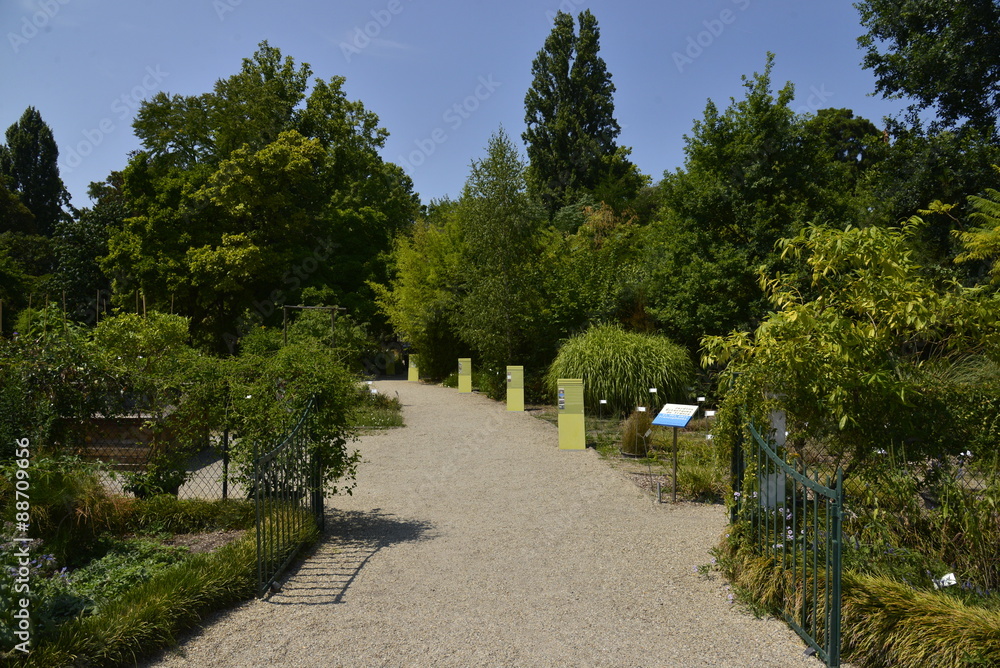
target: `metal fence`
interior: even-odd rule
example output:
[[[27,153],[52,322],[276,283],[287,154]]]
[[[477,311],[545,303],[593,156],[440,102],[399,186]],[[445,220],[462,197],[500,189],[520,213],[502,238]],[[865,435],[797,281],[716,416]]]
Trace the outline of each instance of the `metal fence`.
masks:
[[[322,462],[316,451],[312,428],[313,415],[311,402],[304,410],[294,427],[275,447],[261,454],[255,450],[252,489],[256,509],[258,596],[266,594],[278,577],[296,556],[302,544],[297,538],[303,534],[309,523],[314,523],[322,529],[324,516],[322,476]]]
[[[229,459],[230,439],[228,431],[207,433],[195,440],[181,443],[169,436],[157,435],[155,425],[146,414],[93,418],[87,426],[84,444],[73,449],[73,453],[84,460],[103,464],[101,476],[107,489],[114,494],[147,496],[160,492],[175,494],[180,498],[210,500],[232,498],[248,498],[247,492],[239,482]]]
[[[840,666],[842,542],[843,477],[839,468],[832,480],[821,484],[818,472],[809,473],[801,463],[798,468],[785,461],[785,453],[762,437],[753,424],[747,424],[751,440],[747,447],[735,448],[733,463],[733,486],[738,500],[732,519],[746,523],[750,543],[756,553],[770,560],[783,574],[784,586],[777,587],[782,615],[789,624],[829,667]]]

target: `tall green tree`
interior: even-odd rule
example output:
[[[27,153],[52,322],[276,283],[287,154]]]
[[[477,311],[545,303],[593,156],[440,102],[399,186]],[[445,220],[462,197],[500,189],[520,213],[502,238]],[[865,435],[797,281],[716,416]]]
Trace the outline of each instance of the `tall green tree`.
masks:
[[[54,241],[57,260],[56,284],[65,295],[69,312],[79,320],[91,322],[96,319],[96,309],[105,303],[111,288],[111,282],[100,268],[99,259],[108,255],[108,241],[112,230],[121,227],[128,214],[128,207],[123,191],[123,176],[121,172],[112,172],[104,182],[91,182],[87,192],[93,203],[91,207],[84,208],[59,223]]]
[[[522,363],[532,350],[533,312],[537,306],[538,294],[535,272],[538,265],[538,235],[543,217],[527,193],[526,166],[506,133],[502,129],[490,138],[485,159],[473,161],[470,173],[463,190],[459,210],[464,247],[464,268],[467,273],[467,292],[462,300],[459,334],[489,366],[499,370],[508,364]]]
[[[211,93],[193,96],[159,94],[141,107],[134,125],[145,149],[134,157],[124,171],[124,191],[131,216],[112,232],[103,268],[113,280],[118,299],[126,304],[137,289],[164,311],[173,303],[192,319],[192,331],[206,344],[222,348],[222,340],[231,343],[250,322],[275,322],[283,303],[299,303],[307,297],[346,307],[360,321],[371,319],[375,307],[368,281],[386,278],[385,261],[395,233],[412,223],[418,206],[410,181],[399,167],[383,161],[378,154],[387,136],[376,115],[345,96],[342,77],[314,81],[310,91],[311,70],[263,41],[252,58],[244,59],[240,72],[216,83]]]
[[[990,419],[978,406],[972,414],[964,396],[972,387],[954,379],[975,369],[984,369],[985,355],[997,355],[996,291],[964,287],[956,281],[943,281],[919,262],[913,241],[922,221],[914,216],[899,227],[878,226],[837,228],[811,225],[780,244],[781,253],[797,260],[794,271],[761,274],[771,311],[756,330],[705,339],[706,362],[727,363],[726,376],[735,389],[723,405],[726,411],[749,410],[753,415],[761,405],[778,403],[789,412],[789,449],[802,456],[806,442],[825,443],[832,454],[845,457],[846,474],[882,458],[876,451],[896,446],[896,452],[916,460],[956,453],[968,447],[968,425]],[[953,373],[964,366],[966,373]],[[903,417],[887,421],[889,415]]]
[[[614,85],[605,63],[599,54],[600,33],[596,19],[589,10],[579,14],[579,29],[577,33],[572,15],[561,11],[556,14],[553,28],[532,64],[533,82],[525,97],[525,120],[527,128],[521,137],[526,144],[530,164],[528,181],[545,206],[551,216],[560,208],[576,201],[582,193],[599,191],[602,198],[624,200],[634,195],[645,182],[628,159],[629,150],[615,145],[621,129],[614,116]]]
[[[695,348],[704,333],[721,334],[736,328],[751,327],[767,308],[756,279],[759,267],[776,263],[775,243],[781,238],[792,235],[809,219],[840,219],[839,200],[827,198],[830,161],[815,141],[806,141],[801,119],[790,107],[795,91],[790,83],[774,94],[771,89],[772,54],[763,73],[743,78],[746,94],[743,100],[735,100],[721,113],[711,100],[687,140],[685,169],[666,174],[662,183],[664,206],[659,220],[646,229],[649,309],[669,337]]]
[[[35,233],[45,236],[51,236],[64,213],[63,207],[68,204],[68,194],[59,174],[58,163],[58,149],[50,128],[34,107],[28,107],[19,120],[8,128],[5,135],[7,145],[0,147],[0,174],[7,182],[7,187],[16,194],[35,218]]]
[[[465,292],[467,273],[464,261],[464,242],[458,202],[446,199],[439,202],[432,202],[424,216],[406,233],[398,236],[392,253],[391,278],[387,283],[373,283],[378,305],[395,331],[411,346],[412,352],[418,354],[421,375],[426,378],[443,379],[453,372],[456,359],[471,352],[469,346],[460,339],[457,331],[462,296]]]
[[[857,40],[865,52],[863,67],[873,70],[876,77],[876,91],[890,98],[914,98],[913,110],[934,109],[943,125],[953,125],[966,122],[979,129],[995,130],[1000,112],[1000,2],[993,0],[866,0],[855,4],[867,33]]]

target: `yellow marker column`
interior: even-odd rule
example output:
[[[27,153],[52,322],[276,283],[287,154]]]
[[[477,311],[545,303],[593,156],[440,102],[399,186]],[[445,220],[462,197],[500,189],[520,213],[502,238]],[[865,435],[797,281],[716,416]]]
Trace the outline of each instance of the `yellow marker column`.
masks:
[[[584,450],[586,446],[583,383],[582,379],[558,379],[558,408],[559,448],[569,450]]]
[[[417,382],[419,379],[419,373],[417,355],[411,354],[409,357],[408,376],[407,380],[410,382]]]
[[[472,393],[472,362],[471,358],[460,358],[458,361],[458,391],[461,393]]]
[[[520,412],[524,411],[524,375],[523,366],[507,366],[507,411],[513,411]]]

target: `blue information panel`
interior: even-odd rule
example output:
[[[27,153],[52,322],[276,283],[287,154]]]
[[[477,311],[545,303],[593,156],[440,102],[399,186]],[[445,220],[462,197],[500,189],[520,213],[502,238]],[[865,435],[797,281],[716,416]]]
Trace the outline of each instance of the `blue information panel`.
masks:
[[[699,405],[666,404],[652,421],[653,425],[685,428],[699,409]]]

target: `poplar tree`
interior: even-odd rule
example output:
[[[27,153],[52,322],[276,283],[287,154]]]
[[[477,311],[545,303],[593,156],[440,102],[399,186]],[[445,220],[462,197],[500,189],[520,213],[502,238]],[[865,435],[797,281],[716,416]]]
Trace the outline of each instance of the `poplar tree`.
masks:
[[[7,187],[18,196],[20,200],[35,217],[35,233],[44,236],[51,236],[57,223],[63,216],[63,205],[68,203],[68,195],[59,174],[58,163],[58,149],[51,130],[34,107],[28,107],[17,122],[6,130],[6,146],[0,147],[0,174],[7,182]]]
[[[525,120],[527,127],[522,137],[526,144],[529,161],[528,180],[531,188],[551,215],[560,208],[574,202],[581,194],[598,190],[604,182],[630,175],[635,169],[626,159],[628,152],[615,144],[621,129],[614,117],[614,86],[604,61],[599,55],[600,33],[595,16],[588,10],[579,14],[579,32],[575,30],[573,16],[561,11],[555,17],[553,28],[532,64],[533,82],[525,97]]]

